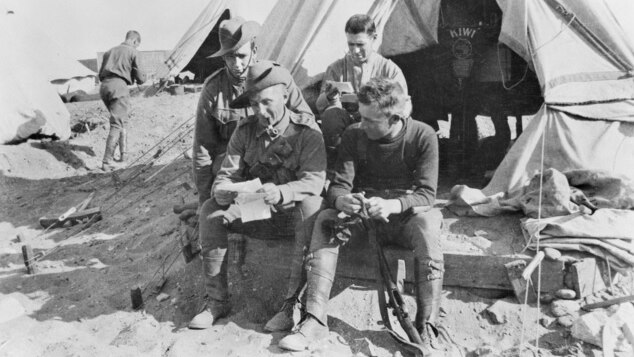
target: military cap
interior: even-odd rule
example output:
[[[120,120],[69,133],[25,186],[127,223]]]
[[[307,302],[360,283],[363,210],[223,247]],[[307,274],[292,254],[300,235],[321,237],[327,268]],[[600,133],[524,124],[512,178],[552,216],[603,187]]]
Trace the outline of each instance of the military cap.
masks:
[[[260,26],[256,21],[247,21],[240,17],[235,17],[233,18],[222,21],[219,26],[218,32],[221,49],[207,57],[209,58],[222,56],[238,49],[248,42],[255,38],[259,34]]]
[[[230,108],[243,108],[249,106],[249,96],[269,87],[280,84],[287,86],[291,83],[292,79],[290,72],[275,62],[269,61],[259,61],[248,69],[245,85],[245,91],[233,101],[230,104]]]

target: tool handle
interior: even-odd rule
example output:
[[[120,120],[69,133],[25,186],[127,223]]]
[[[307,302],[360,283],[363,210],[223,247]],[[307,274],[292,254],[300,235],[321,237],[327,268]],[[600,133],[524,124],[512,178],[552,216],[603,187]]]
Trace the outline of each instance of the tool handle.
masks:
[[[58,221],[62,222],[63,221],[65,220],[71,215],[77,211],[77,209],[76,207],[72,207],[64,213],[58,217]]]
[[[522,277],[523,279],[528,281],[533,272],[545,257],[545,253],[543,251],[539,251],[533,259],[527,266],[522,273]]]

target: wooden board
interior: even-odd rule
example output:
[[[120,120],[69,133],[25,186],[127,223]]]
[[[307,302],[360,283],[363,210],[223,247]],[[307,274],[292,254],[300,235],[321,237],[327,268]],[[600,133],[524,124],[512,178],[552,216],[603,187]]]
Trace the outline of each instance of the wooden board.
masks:
[[[44,228],[54,228],[66,226],[72,226],[90,221],[93,223],[102,219],[101,212],[99,207],[92,208],[76,212],[70,215],[63,221],[59,221],[57,217],[53,218],[42,217],[39,220],[40,225]]]
[[[583,298],[594,293],[594,292],[602,290],[606,287],[596,262],[596,259],[592,258],[585,258],[573,264],[571,269],[574,289],[577,294],[577,298]]]
[[[444,285],[461,287],[510,291],[514,290],[506,272],[505,264],[520,259],[528,262],[532,258],[526,255],[510,256],[494,256],[447,253],[444,255],[445,263]],[[337,276],[347,278],[372,281],[376,279],[375,255],[368,245],[350,245],[341,249],[337,270]],[[263,269],[270,268],[288,270],[291,259],[293,241],[265,241],[253,239],[249,239],[246,261],[252,263]],[[405,263],[406,270],[405,281],[412,284],[414,280],[414,259],[413,252],[401,249],[387,248],[386,255],[391,265],[391,269],[394,275],[398,270],[398,260],[402,259]]]
[[[522,272],[526,269],[527,261],[523,260],[516,260],[505,264],[505,267],[509,282],[510,282],[517,300],[522,305],[526,299],[528,303],[536,302],[537,296],[531,284],[522,277]]]

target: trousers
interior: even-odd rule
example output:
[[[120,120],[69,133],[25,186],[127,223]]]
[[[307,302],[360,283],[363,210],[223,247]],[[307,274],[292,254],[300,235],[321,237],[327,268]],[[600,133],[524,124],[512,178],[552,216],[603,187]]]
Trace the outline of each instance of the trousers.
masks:
[[[110,117],[109,121],[110,125],[109,133],[106,142],[106,146],[104,154],[103,162],[107,164],[111,162],[118,144],[122,155],[125,154],[126,144],[126,137],[125,124],[128,119],[128,113],[130,106],[130,100],[129,91],[124,80],[117,78],[108,78],[103,81],[100,88],[100,95],[102,100],[110,113]]]
[[[266,226],[271,224],[270,220],[254,221],[245,223],[241,222],[239,209],[238,205],[220,206],[213,197],[205,201],[201,209],[199,227],[202,250],[203,266],[206,293],[209,299],[227,303],[229,299],[227,268],[228,232],[241,233],[250,237],[261,238],[271,238],[258,236],[258,232],[266,231]],[[294,207],[273,214],[273,220],[281,215],[290,215],[295,236],[292,260],[288,275],[288,286],[286,299],[297,297],[305,285],[306,275],[303,266],[315,220],[324,200],[318,196],[310,196],[300,202],[296,202]]]
[[[442,265],[443,257],[440,235],[442,220],[442,213],[437,208],[426,212],[410,213],[389,216],[390,223],[376,222],[377,236],[382,237],[381,244],[394,244],[414,251],[415,258],[422,268],[421,275],[427,280],[440,279],[440,271],[431,268],[437,263]],[[338,213],[336,209],[326,209],[319,213],[314,225],[314,230],[307,259],[306,268],[308,272],[308,278],[306,311],[325,324],[327,315],[326,308],[335,274],[337,263],[337,259],[342,242],[330,236],[327,222],[335,219]],[[352,230],[352,239],[361,239],[367,235],[359,226]]]

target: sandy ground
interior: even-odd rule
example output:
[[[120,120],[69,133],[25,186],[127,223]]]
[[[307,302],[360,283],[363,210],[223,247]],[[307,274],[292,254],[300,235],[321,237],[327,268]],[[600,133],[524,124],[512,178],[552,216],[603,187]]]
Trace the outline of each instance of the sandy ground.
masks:
[[[209,331],[189,331],[185,326],[202,305],[201,265],[198,259],[186,265],[180,251],[179,239],[185,229],[172,212],[172,205],[198,200],[191,185],[190,162],[181,155],[191,144],[191,134],[185,135],[152,166],[140,173],[144,159],[112,175],[99,170],[108,128],[107,113],[102,102],[67,103],[74,123],[86,123],[93,128],[64,142],[30,141],[14,146],[0,146],[0,310],[0,322],[0,356],[352,356],[398,356],[400,349],[378,322],[380,318],[373,282],[337,278],[330,304],[330,336],[311,353],[286,353],[276,347],[283,333],[263,333],[262,326],[275,312],[285,289],[283,268],[261,268],[261,262],[247,257],[245,269],[240,271],[234,262],[229,263],[233,311]],[[457,343],[465,347],[469,356],[515,356],[520,340],[533,343],[538,336],[542,355],[568,355],[577,347],[566,329],[556,326],[545,328],[536,323],[537,307],[523,307],[508,296],[503,298],[511,303],[506,324],[493,324],[484,310],[496,300],[479,296],[474,291],[458,288],[445,288],[441,322],[451,330]],[[152,156],[156,151],[155,144],[194,113],[198,94],[175,96],[163,94],[154,98],[133,98],[134,110],[129,125],[130,156],[134,158],[149,150]],[[445,222],[445,250],[485,254],[510,254],[521,249],[518,216],[484,220],[460,218],[447,214]],[[92,192],[96,192],[92,205],[101,207],[104,219],[91,225],[44,231],[38,224],[39,216],[55,217],[85,199]],[[27,276],[21,253],[22,244],[30,244],[36,252],[48,253],[39,263],[40,274]],[[138,287],[143,289],[144,309],[136,312],[131,309],[130,290]],[[256,242],[249,245],[249,253],[264,248],[274,256],[276,244]],[[443,182],[438,197],[446,199],[451,183]],[[407,295],[407,301],[413,313],[414,298]],[[25,242],[17,241],[18,232],[25,236]],[[149,181],[148,178],[159,169],[164,170]]]

